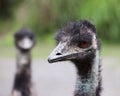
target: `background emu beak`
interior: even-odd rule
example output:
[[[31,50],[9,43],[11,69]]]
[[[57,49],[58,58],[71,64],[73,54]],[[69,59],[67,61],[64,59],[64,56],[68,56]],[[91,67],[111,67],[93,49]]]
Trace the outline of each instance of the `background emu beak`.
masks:
[[[32,41],[28,38],[27,37],[23,39],[19,44],[20,47],[21,45],[24,49],[28,49],[32,47]]]

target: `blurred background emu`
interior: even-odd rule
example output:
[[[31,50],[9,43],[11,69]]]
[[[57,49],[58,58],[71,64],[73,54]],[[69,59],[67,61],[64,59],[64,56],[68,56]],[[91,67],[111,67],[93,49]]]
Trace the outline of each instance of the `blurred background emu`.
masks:
[[[14,45],[14,39],[13,37],[14,33],[24,27],[29,28],[33,31],[36,36],[37,42],[35,47],[32,52],[33,56],[33,60],[31,68],[31,72],[33,79],[34,85],[37,91],[38,96],[73,96],[74,84],[75,80],[74,76],[75,70],[73,65],[67,62],[64,65],[62,62],[58,64],[54,64],[50,65],[47,61],[48,56],[54,48],[56,44],[54,38],[56,31],[57,31],[68,23],[72,21],[78,21],[82,19],[86,19],[91,21],[96,27],[99,38],[100,37],[102,44],[102,48],[101,52],[102,62],[103,87],[104,89],[102,93],[105,96],[114,96],[119,94],[120,88],[120,84],[119,82],[120,78],[119,73],[120,75],[120,63],[119,65],[120,59],[120,27],[120,0],[86,0],[31,0],[0,0],[0,96],[10,96],[13,85],[16,68],[15,56],[16,52]]]

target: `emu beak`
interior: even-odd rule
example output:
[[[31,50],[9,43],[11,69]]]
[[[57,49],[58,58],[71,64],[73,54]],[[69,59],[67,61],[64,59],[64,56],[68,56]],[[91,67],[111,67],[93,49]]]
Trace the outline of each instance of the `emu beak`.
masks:
[[[20,46],[25,49],[28,49],[32,47],[33,43],[28,37],[24,38],[19,44],[19,46]]]
[[[92,55],[95,51],[95,49],[91,47],[85,49],[81,49],[78,47],[70,45],[72,46],[69,45],[69,47],[67,42],[60,42],[58,45],[53,51],[48,58],[48,62],[51,63],[58,62],[59,61],[63,61],[77,59],[82,59],[86,57],[86,56],[89,57],[91,56],[91,53]]]
[[[48,58],[48,62],[51,63],[56,62],[62,60],[60,59],[64,57],[64,56],[62,52],[66,45],[66,43],[61,43],[61,41],[58,45],[53,51]]]
[[[70,60],[76,58],[77,58],[81,55],[80,54],[82,55],[83,52],[79,52],[74,50],[71,48],[73,50],[70,50],[70,49],[66,42],[62,42],[61,44],[61,41],[58,45],[53,51],[48,58],[48,62],[51,63],[58,62],[59,61],[63,61]]]

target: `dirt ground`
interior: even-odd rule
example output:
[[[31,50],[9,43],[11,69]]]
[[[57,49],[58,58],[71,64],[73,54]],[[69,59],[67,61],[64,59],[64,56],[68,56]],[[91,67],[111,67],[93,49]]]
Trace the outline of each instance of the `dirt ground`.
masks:
[[[37,96],[73,96],[73,93],[75,85],[75,81],[76,75],[75,76],[76,71],[74,66],[68,62],[63,62],[55,64],[49,64],[46,60],[34,59],[32,65],[32,78],[34,86]],[[114,58],[107,58],[107,57],[102,60],[103,67],[102,65],[103,72],[102,70],[103,82],[103,89],[102,96],[120,96],[118,95],[120,92],[120,64],[119,66],[120,59]],[[15,59],[0,58],[0,96],[11,96],[11,94],[13,83],[14,76],[16,69]]]

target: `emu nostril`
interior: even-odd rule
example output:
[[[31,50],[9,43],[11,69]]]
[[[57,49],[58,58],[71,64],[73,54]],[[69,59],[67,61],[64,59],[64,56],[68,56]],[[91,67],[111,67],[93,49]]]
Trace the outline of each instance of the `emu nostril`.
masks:
[[[57,53],[56,55],[63,55],[61,53]]]

